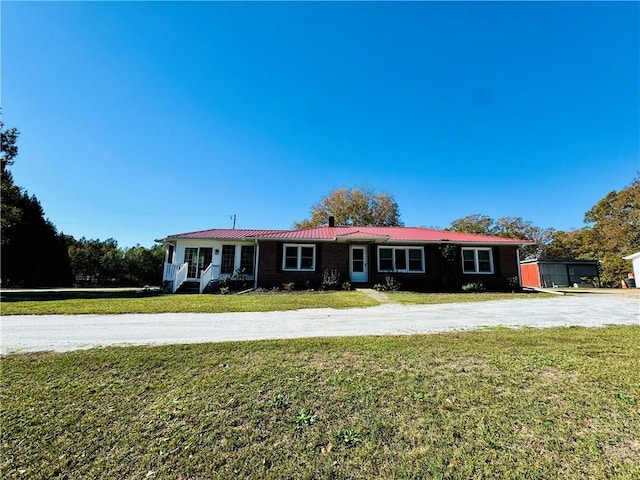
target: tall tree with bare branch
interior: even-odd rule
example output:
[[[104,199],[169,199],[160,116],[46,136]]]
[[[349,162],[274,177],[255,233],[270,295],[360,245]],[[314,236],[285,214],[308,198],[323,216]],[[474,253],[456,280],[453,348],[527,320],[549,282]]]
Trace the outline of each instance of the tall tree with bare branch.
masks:
[[[327,224],[329,216],[334,216],[336,225],[351,226],[402,226],[398,205],[390,194],[374,191],[368,188],[351,188],[343,187],[332,191],[311,207],[310,217],[294,223],[294,228],[299,229],[316,227]]]

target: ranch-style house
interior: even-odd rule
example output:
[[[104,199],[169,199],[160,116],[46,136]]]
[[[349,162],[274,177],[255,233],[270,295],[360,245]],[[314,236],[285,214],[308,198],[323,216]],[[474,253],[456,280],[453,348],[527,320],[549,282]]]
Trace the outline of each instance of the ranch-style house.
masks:
[[[523,240],[414,227],[372,227],[336,226],[330,217],[328,226],[297,230],[215,229],[170,235],[157,241],[165,245],[166,251],[163,281],[165,286],[170,292],[183,291],[187,285],[200,294],[219,281],[238,274],[254,288],[272,288],[294,283],[297,288],[320,288],[325,272],[337,273],[343,282],[348,282],[353,286],[367,286],[385,282],[385,277],[391,275],[407,289],[418,291],[446,291],[459,290],[464,283],[481,282],[487,290],[505,290],[519,283],[519,247],[532,243]]]

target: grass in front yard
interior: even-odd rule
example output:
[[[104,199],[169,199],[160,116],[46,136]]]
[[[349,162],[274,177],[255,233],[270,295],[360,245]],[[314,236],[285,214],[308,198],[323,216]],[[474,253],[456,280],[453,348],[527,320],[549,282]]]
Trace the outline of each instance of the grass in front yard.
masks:
[[[640,477],[640,363],[639,326],[592,329],[501,329],[411,337],[369,337],[147,347],[107,348],[61,354],[12,355],[2,358],[0,410],[1,436],[0,477],[5,478],[295,478],[358,479],[447,478],[634,479]]]
[[[551,298],[552,295],[540,293],[494,293],[490,292],[476,293],[420,293],[412,292],[396,291],[394,292],[384,292],[390,301],[405,304],[432,304],[455,303],[468,303],[501,300],[541,298]]]
[[[97,292],[60,293],[56,292],[20,294],[2,294],[1,315],[32,314],[112,314],[135,313],[209,313],[283,311],[310,308],[346,308],[375,306],[377,302],[361,292],[309,292],[230,295],[209,295],[152,294],[137,292]]]
[[[114,314],[137,313],[209,313],[283,311],[310,308],[343,308],[366,307],[378,305],[377,301],[361,292],[311,292],[249,293],[241,295],[189,295],[152,293],[140,291],[70,291],[16,292],[4,291],[1,296],[0,311],[2,315],[59,314]],[[482,293],[436,293],[384,292],[392,302],[415,304],[461,303],[522,298],[538,298],[551,296],[546,294]]]

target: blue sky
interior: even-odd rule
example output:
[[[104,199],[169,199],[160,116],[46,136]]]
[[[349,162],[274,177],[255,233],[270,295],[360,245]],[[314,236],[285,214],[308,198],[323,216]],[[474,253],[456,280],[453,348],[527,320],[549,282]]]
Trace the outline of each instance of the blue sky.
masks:
[[[167,234],[231,226],[230,215],[237,214],[237,228],[286,228],[308,216],[311,205],[338,186],[364,186],[394,195],[406,225],[446,228],[456,218],[475,213],[522,217],[542,227],[565,229],[583,226],[583,214],[610,191],[626,187],[640,169],[640,3],[360,2],[112,2],[6,2],[2,3],[2,116],[6,127],[18,127],[20,152],[13,169],[15,181],[39,198],[49,219],[61,230],[76,237],[115,238],[121,246],[146,245]]]

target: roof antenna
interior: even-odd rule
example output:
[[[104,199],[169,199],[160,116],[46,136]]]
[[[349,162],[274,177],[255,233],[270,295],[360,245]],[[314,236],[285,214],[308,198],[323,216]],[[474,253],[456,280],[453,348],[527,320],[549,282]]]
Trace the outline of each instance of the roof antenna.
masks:
[[[234,215],[230,215],[230,219],[232,219],[232,229],[235,229],[236,225],[236,214],[232,214]]]

